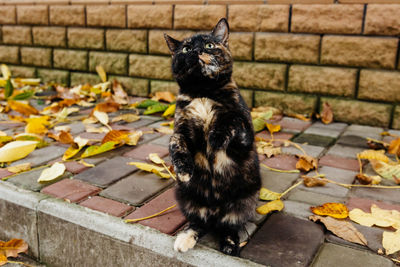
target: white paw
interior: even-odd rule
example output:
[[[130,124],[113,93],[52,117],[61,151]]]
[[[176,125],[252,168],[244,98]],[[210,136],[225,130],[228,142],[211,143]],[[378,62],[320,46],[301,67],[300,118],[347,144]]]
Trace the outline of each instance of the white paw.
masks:
[[[190,179],[190,175],[186,173],[179,173],[178,175],[178,179],[182,182],[188,182]]]
[[[185,252],[194,247],[197,241],[197,233],[194,231],[190,229],[189,229],[178,234],[174,244],[174,250],[177,251],[181,252]]]

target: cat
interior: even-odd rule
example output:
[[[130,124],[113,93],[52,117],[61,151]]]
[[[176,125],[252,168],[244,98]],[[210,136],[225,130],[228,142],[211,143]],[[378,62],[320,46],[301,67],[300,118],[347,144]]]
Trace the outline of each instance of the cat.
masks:
[[[198,34],[180,41],[164,34],[165,39],[172,55],[172,72],[180,88],[176,103],[176,111],[174,121],[174,132],[170,140],[169,149],[178,182],[176,196],[179,206],[189,223],[187,227],[177,235],[174,245],[176,251],[185,252],[194,247],[199,237],[208,232],[214,232],[220,236],[220,250],[227,255],[239,255],[239,231],[243,229],[246,222],[253,216],[257,199],[257,193],[261,184],[258,158],[254,144],[254,132],[250,112],[237,87],[232,78],[233,62],[231,53],[228,47],[229,27],[227,20],[223,17],[209,34]]]

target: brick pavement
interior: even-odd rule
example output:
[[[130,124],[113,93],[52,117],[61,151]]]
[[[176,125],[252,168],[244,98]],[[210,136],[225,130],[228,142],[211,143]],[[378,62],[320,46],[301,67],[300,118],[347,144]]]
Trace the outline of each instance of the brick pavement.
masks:
[[[352,244],[335,236],[321,225],[307,220],[311,214],[310,207],[328,202],[346,203],[350,209],[361,208],[367,211],[371,204],[375,203],[382,207],[400,210],[400,189],[371,189],[357,188],[349,189],[332,184],[322,187],[307,187],[300,185],[283,198],[285,207],[282,212],[265,215],[257,214],[246,226],[247,232],[241,232],[241,241],[248,243],[242,249],[241,256],[254,262],[267,265],[282,266],[394,266],[391,261],[375,253],[381,246],[382,229],[365,227],[354,224],[366,237],[369,242],[368,247]],[[97,166],[91,168],[74,161],[66,163],[67,171],[59,180],[40,185],[36,181],[41,169],[12,176],[8,181],[21,188],[46,194],[91,209],[125,219],[139,218],[153,214],[176,203],[174,192],[175,181],[162,179],[155,175],[138,170],[133,166],[125,165],[130,161],[148,161],[147,157],[149,153],[156,152],[168,162],[168,145],[169,135],[160,133],[146,133],[136,147],[124,147],[84,160]],[[334,181],[345,183],[355,183],[355,175],[359,169],[355,153],[366,149],[365,137],[381,139],[380,133],[383,128],[337,123],[326,125],[316,122],[312,123],[286,117],[274,122],[282,125],[282,132],[275,134],[275,138],[292,140],[302,146],[307,153],[319,159],[319,171]],[[177,207],[160,216],[139,223],[173,236],[187,222]],[[282,192],[298,181],[302,173],[279,173],[261,167],[262,181],[263,186],[273,191]],[[36,166],[59,161],[66,148],[62,146],[53,145],[36,150],[27,157],[14,163],[31,162]],[[297,149],[290,147],[283,147],[283,154],[270,158],[260,157],[263,163],[273,168],[288,170],[295,169]],[[159,127],[161,118],[156,116],[143,116],[141,120],[131,123],[118,122],[114,127],[151,131],[153,127]],[[213,236],[207,234],[199,243],[217,249],[217,243]],[[71,125],[73,135],[84,135],[83,129],[77,122]],[[7,128],[3,124],[0,129],[14,131],[20,124],[9,124]],[[6,177],[13,174],[4,169],[0,169],[0,177]],[[265,130],[257,136],[270,139],[270,135]],[[259,200],[259,205],[266,203]]]

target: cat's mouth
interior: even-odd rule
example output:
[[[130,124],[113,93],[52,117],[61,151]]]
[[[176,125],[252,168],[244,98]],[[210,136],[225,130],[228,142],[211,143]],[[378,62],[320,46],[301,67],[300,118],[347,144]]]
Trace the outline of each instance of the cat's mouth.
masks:
[[[199,55],[199,63],[201,67],[201,71],[203,75],[208,77],[212,79],[218,76],[219,72],[219,65],[215,57],[209,54],[208,54],[203,53]]]

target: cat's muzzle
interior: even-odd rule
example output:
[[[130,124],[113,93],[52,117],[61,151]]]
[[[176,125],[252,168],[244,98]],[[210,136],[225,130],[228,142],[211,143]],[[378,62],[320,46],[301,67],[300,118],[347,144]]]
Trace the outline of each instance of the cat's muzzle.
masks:
[[[218,76],[219,72],[219,66],[217,61],[213,55],[203,53],[199,55],[199,63],[201,67],[201,71],[203,75],[208,77],[210,78],[214,78]]]

